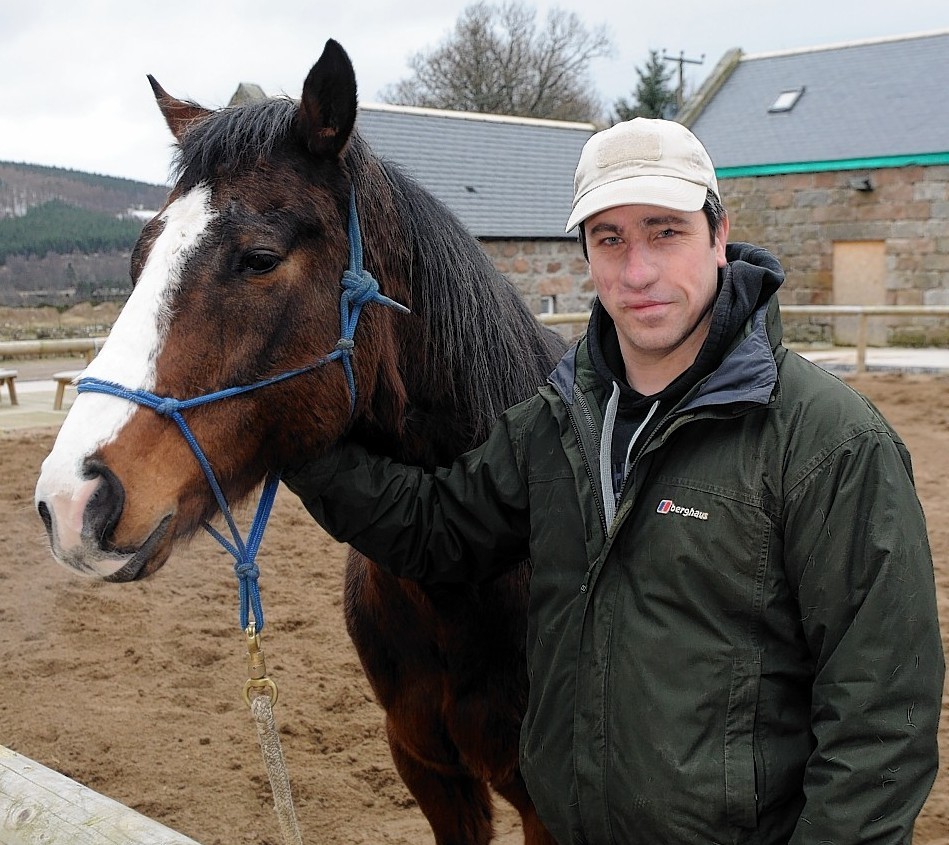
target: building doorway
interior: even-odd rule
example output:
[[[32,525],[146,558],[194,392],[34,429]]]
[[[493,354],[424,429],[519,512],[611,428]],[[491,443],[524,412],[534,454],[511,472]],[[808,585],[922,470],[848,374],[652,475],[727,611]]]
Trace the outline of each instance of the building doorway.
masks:
[[[884,241],[870,241],[848,242],[841,241],[833,243],[832,291],[834,305],[856,305],[879,306],[886,305],[886,246]],[[859,336],[859,317],[835,317],[833,337],[836,345],[857,345]],[[874,346],[883,346],[887,344],[888,332],[886,321],[876,318],[868,321],[866,328],[866,344]]]

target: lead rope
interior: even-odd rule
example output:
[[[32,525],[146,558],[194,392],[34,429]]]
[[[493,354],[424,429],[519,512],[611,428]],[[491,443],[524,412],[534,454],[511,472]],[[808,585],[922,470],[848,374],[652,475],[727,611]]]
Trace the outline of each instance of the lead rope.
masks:
[[[239,587],[239,619],[247,639],[249,675],[242,694],[254,717],[282,834],[287,845],[302,845],[285,763],[272,710],[278,695],[276,684],[267,675],[260,642],[264,621],[258,583],[259,572],[256,557],[280,480],[277,474],[268,475],[246,543],[242,538],[214,471],[180,411],[271,385],[324,366],[335,360],[342,363],[350,393],[350,416],[356,409],[356,384],[351,361],[355,346],[354,336],[363,307],[371,301],[410,314],[410,309],[382,294],[375,278],[363,268],[363,247],[354,190],[350,190],[348,236],[350,248],[349,265],[341,278],[340,317],[340,337],[333,351],[311,364],[249,385],[229,388],[185,400],[159,396],[143,389],[134,389],[93,377],[82,377],[77,384],[78,393],[95,392],[114,396],[151,409],[175,422],[201,466],[231,535],[231,541],[207,522],[203,526],[234,558]]]
[[[271,786],[275,810],[284,842],[288,845],[302,845],[302,839],[292,799],[289,778],[273,715],[271,701],[265,696],[254,696],[251,706],[251,711],[255,721],[262,753]]]
[[[278,695],[276,684],[267,676],[264,656],[260,646],[260,636],[251,623],[246,630],[248,667],[249,677],[243,688],[242,697],[250,708],[256,727],[260,746],[274,800],[274,807],[285,845],[302,845],[302,839],[293,803],[288,773],[273,713],[273,707],[276,703]]]

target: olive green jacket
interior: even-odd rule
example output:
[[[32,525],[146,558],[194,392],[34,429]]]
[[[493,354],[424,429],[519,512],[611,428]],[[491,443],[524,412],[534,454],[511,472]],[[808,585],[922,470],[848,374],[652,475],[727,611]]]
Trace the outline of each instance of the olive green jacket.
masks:
[[[610,523],[600,482],[599,453],[610,387],[594,373],[583,341],[568,354],[539,394],[505,413],[485,444],[431,475],[347,445],[285,479],[322,526],[398,575],[427,582],[484,580],[529,555],[532,559],[528,647],[530,696],[521,736],[521,768],[541,817],[560,844],[705,843],[907,843],[937,770],[936,734],[944,670],[926,530],[905,445],[871,405],[845,384],[783,347],[776,299],[757,308],[717,370],[702,380],[664,417],[640,449]]]

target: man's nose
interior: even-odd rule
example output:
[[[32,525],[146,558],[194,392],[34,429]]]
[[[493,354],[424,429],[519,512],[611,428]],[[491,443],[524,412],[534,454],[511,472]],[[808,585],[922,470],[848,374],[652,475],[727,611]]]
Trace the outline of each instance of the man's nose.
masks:
[[[658,268],[655,257],[645,245],[634,243],[630,243],[627,248],[623,270],[624,281],[629,287],[638,288],[646,287],[658,279]]]

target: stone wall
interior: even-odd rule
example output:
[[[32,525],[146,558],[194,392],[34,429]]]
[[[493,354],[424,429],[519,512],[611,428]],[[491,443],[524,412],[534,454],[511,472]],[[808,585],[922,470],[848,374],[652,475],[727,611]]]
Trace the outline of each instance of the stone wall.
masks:
[[[500,271],[512,281],[521,293],[531,311],[536,314],[541,312],[541,299],[545,296],[556,296],[556,312],[585,312],[591,308],[595,293],[579,243],[576,239],[563,240],[482,240],[482,246]],[[574,334],[583,326],[571,326],[572,331],[563,330],[566,336]]]
[[[866,304],[833,301],[834,243],[872,241],[885,243],[885,302],[872,304],[928,306],[949,306],[949,166],[911,167],[860,171],[839,171],[721,179],[720,186],[731,224],[729,241],[744,240],[770,249],[781,261],[789,275],[780,295],[781,303],[799,305]],[[540,313],[542,296],[555,295],[557,312],[588,311],[595,294],[578,241],[570,240],[488,240],[481,243],[498,268],[516,284],[532,312]],[[943,317],[875,317],[870,343],[917,346],[930,345],[949,346],[949,322]],[[835,342],[834,317],[784,318],[786,336],[793,342]],[[873,190],[857,190],[867,178]]]
[[[910,167],[859,171],[839,171],[721,179],[720,188],[731,221],[730,241],[745,240],[767,248],[778,256],[789,275],[780,299],[784,304],[852,304],[833,301],[833,259],[835,242],[883,241],[885,247],[885,305],[949,306],[949,166]],[[945,318],[878,318],[887,326],[886,342],[893,345],[949,345],[949,329]],[[830,339],[831,318],[809,318],[805,321],[787,318],[784,324],[791,339],[810,340]],[[856,190],[866,178],[873,190]]]

